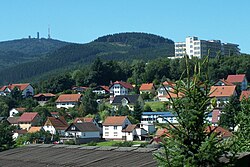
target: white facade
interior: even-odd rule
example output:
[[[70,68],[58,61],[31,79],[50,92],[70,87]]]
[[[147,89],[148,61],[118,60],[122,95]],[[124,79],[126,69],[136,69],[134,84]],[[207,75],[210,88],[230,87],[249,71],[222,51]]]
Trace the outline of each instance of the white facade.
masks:
[[[72,108],[79,103],[77,102],[56,102],[56,107],[59,108],[68,108],[66,109]]]
[[[71,131],[67,131],[65,135],[65,136],[69,137],[80,138],[84,139],[85,138],[100,138],[100,133],[99,131],[87,132],[81,132]]]
[[[113,85],[110,89],[110,94],[113,94],[114,98],[116,95],[128,95],[129,93],[129,89],[128,89],[124,87],[120,84],[115,84],[117,83],[113,84]]]
[[[54,126],[43,126],[44,131],[47,131],[51,134],[55,135],[56,133],[56,128],[55,130]]]
[[[15,115],[19,113],[19,111],[14,108],[10,110],[9,113],[9,117],[13,117]]]
[[[29,86],[25,88],[22,92],[22,96],[25,97],[35,96],[34,95],[34,90],[32,86],[30,84]]]

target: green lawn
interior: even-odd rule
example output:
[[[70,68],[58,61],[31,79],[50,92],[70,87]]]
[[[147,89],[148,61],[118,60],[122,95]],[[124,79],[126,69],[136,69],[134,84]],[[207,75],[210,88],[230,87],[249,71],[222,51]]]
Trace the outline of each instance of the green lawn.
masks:
[[[156,102],[145,102],[145,105],[149,105],[153,111],[163,111],[164,109],[164,102],[160,102],[158,101]]]

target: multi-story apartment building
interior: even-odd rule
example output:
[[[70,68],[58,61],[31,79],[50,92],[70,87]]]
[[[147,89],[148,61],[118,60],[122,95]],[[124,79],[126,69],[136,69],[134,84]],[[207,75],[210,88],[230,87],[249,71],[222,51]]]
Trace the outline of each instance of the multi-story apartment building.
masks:
[[[198,37],[187,37],[185,41],[186,42],[176,42],[175,45],[175,56],[176,58],[180,58],[184,56],[185,54],[191,57],[196,57],[201,58],[201,57],[209,55],[209,57],[216,57],[219,53],[224,56],[231,55],[239,55],[240,53],[240,49],[237,47],[240,45],[228,43],[221,43],[221,41],[219,40],[199,40]]]

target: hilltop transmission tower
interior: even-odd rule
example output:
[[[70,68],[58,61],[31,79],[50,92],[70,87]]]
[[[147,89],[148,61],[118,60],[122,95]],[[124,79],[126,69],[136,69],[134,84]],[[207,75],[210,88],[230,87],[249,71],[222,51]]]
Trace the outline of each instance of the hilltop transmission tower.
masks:
[[[48,27],[48,39],[51,39],[50,30],[50,24]]]

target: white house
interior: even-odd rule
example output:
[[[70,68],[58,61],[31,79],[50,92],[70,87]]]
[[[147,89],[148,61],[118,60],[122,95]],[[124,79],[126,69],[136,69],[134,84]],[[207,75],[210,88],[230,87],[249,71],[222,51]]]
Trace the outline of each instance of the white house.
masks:
[[[25,108],[12,108],[9,112],[9,117],[13,117],[18,114],[21,113],[22,113],[27,109]]]
[[[93,91],[95,93],[99,95],[102,95],[109,94],[110,90],[109,92],[109,87],[107,86],[98,86],[94,88]]]
[[[4,86],[0,89],[0,95],[5,96],[10,94],[14,89],[15,88],[17,88],[20,92],[21,90],[22,96],[23,98],[30,97],[32,97],[34,94],[34,89],[31,85],[30,83],[26,83],[22,84],[11,84]]]
[[[131,90],[133,90],[133,86],[131,84],[121,81],[117,81],[113,83],[112,84],[109,88],[110,92],[110,103],[112,103],[113,99],[116,95],[128,95]]]
[[[172,98],[176,98],[177,96],[174,92],[175,83],[168,81],[164,81],[166,82],[163,82],[161,86],[157,89],[157,96],[160,102],[161,101],[169,101],[170,95]]]
[[[125,133],[122,132],[127,126],[131,124],[131,123],[127,117],[128,116],[108,116],[103,123],[103,138],[107,139],[120,140],[126,140],[126,138]]]
[[[58,133],[60,136],[64,136],[65,135],[65,131],[68,127],[68,124],[64,118],[65,117],[60,116],[62,117],[48,117],[43,127],[44,131],[47,131],[54,135]]]
[[[79,94],[61,94],[56,101],[56,107],[59,108],[72,108],[76,105],[80,103],[81,97],[83,95]]]
[[[146,136],[147,138],[148,133],[145,129],[140,127],[139,125],[132,124],[128,125],[125,129],[122,130],[123,134],[124,137],[125,135],[126,141],[142,140],[145,140]]]
[[[66,133],[66,137],[73,137],[76,141],[77,144],[86,143],[92,141],[98,141],[100,138],[100,131],[98,127],[91,122],[83,122],[81,123],[74,123],[70,124],[70,125],[65,131]]]

